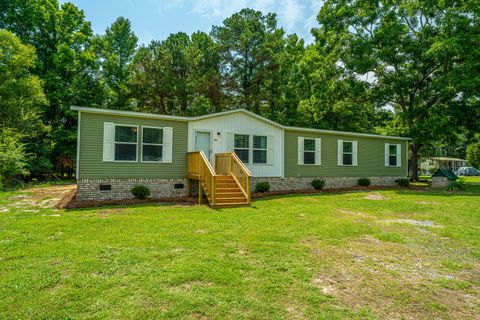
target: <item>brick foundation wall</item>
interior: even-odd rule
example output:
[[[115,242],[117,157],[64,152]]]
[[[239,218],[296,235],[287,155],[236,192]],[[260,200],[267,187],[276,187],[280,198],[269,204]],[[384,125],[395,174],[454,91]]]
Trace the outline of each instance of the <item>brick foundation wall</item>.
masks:
[[[312,189],[311,183],[314,178],[310,177],[290,178],[268,177],[264,178],[260,177],[252,177],[252,191],[254,191],[256,183],[266,181],[270,183],[270,191],[291,190],[299,190]],[[364,177],[318,177],[325,181],[325,189],[332,188],[350,187],[358,185],[358,180]],[[403,177],[392,177],[367,177],[371,180],[371,185],[382,186],[396,186],[395,180]]]
[[[134,198],[130,190],[136,185],[142,185],[146,186],[150,189],[151,197],[155,198],[168,197],[179,197],[188,195],[188,190],[187,179],[156,179],[152,178],[142,179],[120,178],[114,178],[110,179],[79,179],[77,182],[77,200],[110,200]],[[100,185],[111,185],[111,190],[105,191],[100,191]],[[175,189],[175,184],[184,184],[183,189]]]

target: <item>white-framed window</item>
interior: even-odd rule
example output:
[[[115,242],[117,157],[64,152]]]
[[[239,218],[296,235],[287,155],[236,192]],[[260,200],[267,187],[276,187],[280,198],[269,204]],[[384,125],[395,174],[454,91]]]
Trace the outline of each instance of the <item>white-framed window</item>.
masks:
[[[253,135],[252,140],[253,140],[252,147],[252,160],[254,164],[266,164],[267,162],[268,141],[267,136],[265,136]]]
[[[352,141],[338,140],[338,165],[343,166],[357,166],[357,141]]]
[[[164,132],[163,128],[156,127],[152,127],[144,126],[142,129],[142,162],[163,162],[163,150]]]
[[[396,167],[400,167],[401,165],[401,144],[396,144],[386,143],[385,146],[385,166]]]
[[[138,126],[131,125],[115,124],[114,127],[114,161],[129,162],[136,162],[137,158],[138,150],[137,151],[138,143]]]
[[[304,159],[303,163],[306,164],[315,164],[315,139],[307,138],[305,138],[304,141]]]
[[[242,162],[247,163],[249,163],[249,154],[250,146],[249,135],[243,134],[234,134],[234,151]]]
[[[321,138],[302,137],[298,137],[298,165],[321,165]]]

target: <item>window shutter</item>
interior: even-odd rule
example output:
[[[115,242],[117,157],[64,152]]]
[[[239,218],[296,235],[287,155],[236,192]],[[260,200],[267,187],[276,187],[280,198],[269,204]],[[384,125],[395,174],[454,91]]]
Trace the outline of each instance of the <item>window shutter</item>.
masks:
[[[321,165],[321,138],[315,138],[315,164],[317,165]]]
[[[229,152],[233,152],[234,148],[234,134],[232,133],[227,133],[226,140],[226,151]]]
[[[267,164],[273,164],[274,160],[274,154],[273,150],[274,146],[274,136],[270,135],[268,136],[267,137]]]
[[[343,165],[343,140],[338,140],[338,148],[337,146],[338,154],[338,164],[339,166]]]
[[[357,155],[357,149],[358,151],[357,145],[357,141],[353,141],[352,143],[353,147],[352,165],[355,166],[359,165],[358,164]]]
[[[298,137],[298,164],[300,165],[304,164],[304,137]]]
[[[389,166],[390,165],[389,162],[389,148],[390,144],[389,143],[385,143],[385,166]]]
[[[173,135],[173,128],[171,127],[164,127],[163,130],[163,162],[166,163],[171,163],[172,161],[173,155],[172,157],[173,149],[172,143]]]
[[[104,122],[104,127],[103,148],[103,161],[114,161],[114,150],[115,146],[114,142],[115,138],[115,127],[114,123],[106,122]]]
[[[401,167],[401,160],[402,158],[401,153],[402,155],[401,148],[401,144],[397,144],[397,166],[400,167]]]

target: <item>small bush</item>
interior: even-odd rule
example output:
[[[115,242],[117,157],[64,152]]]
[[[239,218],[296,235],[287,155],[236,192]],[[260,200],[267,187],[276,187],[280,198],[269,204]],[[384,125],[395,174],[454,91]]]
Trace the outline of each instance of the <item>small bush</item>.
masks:
[[[466,187],[465,180],[463,179],[459,179],[454,182],[453,182],[448,186],[447,190],[452,191],[466,191],[467,189],[467,185]]]
[[[399,178],[401,179],[396,179],[395,182],[396,183],[401,187],[409,187],[410,183],[409,179],[407,178]]]
[[[260,182],[256,184],[255,188],[255,192],[268,192],[270,190],[270,186],[269,182]]]
[[[358,185],[361,186],[369,186],[371,183],[370,179],[366,178],[360,178],[358,181]]]
[[[150,194],[150,191],[148,187],[141,185],[137,185],[132,188],[131,191],[134,196],[139,199],[143,199],[147,198]]]
[[[325,185],[325,181],[321,179],[313,179],[311,183],[311,184],[314,189],[319,190],[323,189]]]

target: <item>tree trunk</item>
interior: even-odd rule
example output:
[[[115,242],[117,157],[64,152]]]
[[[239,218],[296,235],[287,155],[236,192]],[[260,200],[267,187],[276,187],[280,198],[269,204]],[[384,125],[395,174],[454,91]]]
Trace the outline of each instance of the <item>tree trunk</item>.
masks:
[[[411,155],[409,163],[409,167],[410,177],[412,181],[418,181],[418,154],[421,146],[418,144],[412,143],[411,148]]]

